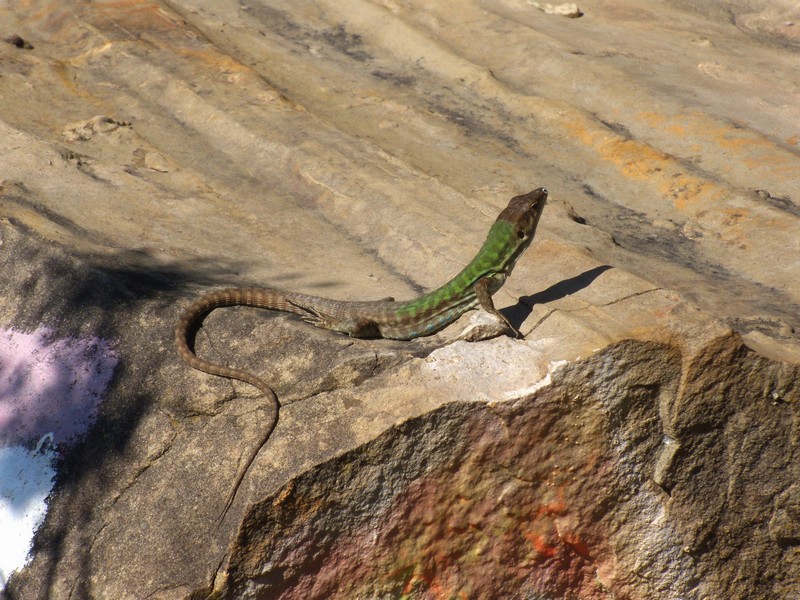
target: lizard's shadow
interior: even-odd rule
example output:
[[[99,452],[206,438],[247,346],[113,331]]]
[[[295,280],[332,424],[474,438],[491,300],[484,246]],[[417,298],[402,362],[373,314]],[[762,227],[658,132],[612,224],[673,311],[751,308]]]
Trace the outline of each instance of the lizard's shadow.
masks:
[[[573,277],[561,281],[544,290],[528,296],[520,297],[517,304],[501,310],[504,315],[515,327],[519,328],[532,312],[533,306],[554,301],[575,293],[587,287],[604,272],[612,268],[608,265],[600,265]]]

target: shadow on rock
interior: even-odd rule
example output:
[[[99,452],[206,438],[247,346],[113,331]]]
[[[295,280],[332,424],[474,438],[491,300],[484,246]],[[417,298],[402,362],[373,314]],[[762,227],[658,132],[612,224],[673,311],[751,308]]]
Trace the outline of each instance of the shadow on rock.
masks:
[[[24,224],[8,219],[0,232],[5,251],[0,259],[2,278],[0,309],[4,315],[4,354],[0,354],[0,373],[4,377],[0,393],[0,408],[7,417],[0,432],[0,443],[32,452],[37,440],[48,434],[54,442],[57,467],[55,485],[48,498],[49,515],[34,537],[32,548],[33,562],[23,571],[14,575],[4,595],[9,598],[28,597],[28,590],[37,589],[47,595],[69,562],[77,575],[72,593],[88,596],[89,567],[89,553],[100,526],[98,517],[118,493],[119,477],[125,478],[127,456],[139,450],[128,447],[132,436],[164,392],[164,366],[178,361],[171,351],[171,334],[178,311],[175,298],[191,282],[216,283],[239,265],[195,261],[167,262],[146,252],[97,246],[97,253],[74,249],[46,239]],[[29,506],[41,491],[23,486],[8,501],[14,506]],[[61,222],[62,229],[79,231]]]

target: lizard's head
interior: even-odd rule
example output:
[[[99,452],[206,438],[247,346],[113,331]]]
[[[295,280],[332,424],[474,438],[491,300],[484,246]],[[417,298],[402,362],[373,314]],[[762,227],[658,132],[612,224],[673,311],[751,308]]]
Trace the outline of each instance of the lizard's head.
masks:
[[[516,237],[522,249],[526,248],[530,243],[534,235],[545,204],[547,199],[548,193],[545,188],[538,188],[528,193],[511,198],[508,206],[499,214],[497,221],[508,221],[513,227],[513,233]]]

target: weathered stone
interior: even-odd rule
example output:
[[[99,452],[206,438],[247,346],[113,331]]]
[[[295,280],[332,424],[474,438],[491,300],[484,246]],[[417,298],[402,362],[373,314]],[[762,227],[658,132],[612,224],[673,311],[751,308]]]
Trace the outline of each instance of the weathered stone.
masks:
[[[58,477],[28,565],[12,575],[4,593],[8,598],[570,598],[763,599],[800,597],[800,275],[800,225],[795,4],[783,1],[580,2],[581,19],[561,19],[523,1],[338,0],[275,2],[180,0],[167,3],[89,3],[31,0],[1,8],[0,91],[0,334],[27,356],[0,349],[0,441],[40,467],[57,453]],[[525,338],[453,342],[468,319],[431,338],[409,342],[354,340],[259,310],[233,309],[212,312],[196,336],[200,355],[259,374],[273,385],[282,404],[277,429],[261,448],[269,404],[251,386],[201,374],[181,363],[171,344],[180,309],[210,286],[264,284],[343,299],[408,298],[442,283],[469,261],[507,198],[543,184],[551,192],[538,237],[495,300]],[[217,521],[240,468],[253,449],[259,450],[227,514]],[[3,520],[33,499],[0,497]]]

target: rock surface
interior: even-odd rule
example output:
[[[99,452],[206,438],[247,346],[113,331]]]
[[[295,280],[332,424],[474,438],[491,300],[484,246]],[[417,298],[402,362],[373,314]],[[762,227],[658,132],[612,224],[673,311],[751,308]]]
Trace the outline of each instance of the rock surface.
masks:
[[[58,477],[28,565],[10,576],[7,598],[480,598],[800,598],[800,133],[799,14],[794,1],[578,2],[579,15],[525,0],[154,1],[133,3],[29,0],[0,8],[0,335],[0,440],[41,464],[48,441],[56,447]],[[182,307],[209,286],[262,283],[341,299],[408,298],[439,285],[470,259],[507,198],[541,185],[552,194],[535,242],[495,300],[526,338],[447,343],[460,328],[410,343],[352,340],[278,316],[239,308],[213,312],[197,337],[198,354],[258,373],[273,384],[283,406],[276,431],[262,449],[223,521],[216,521],[242,461],[260,440],[266,402],[251,387],[189,370],[171,349],[172,330]]]

